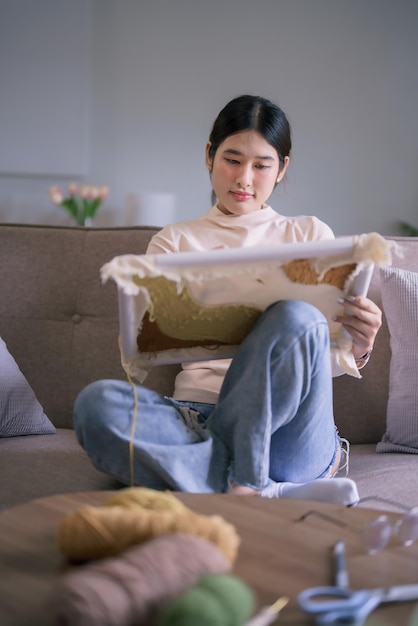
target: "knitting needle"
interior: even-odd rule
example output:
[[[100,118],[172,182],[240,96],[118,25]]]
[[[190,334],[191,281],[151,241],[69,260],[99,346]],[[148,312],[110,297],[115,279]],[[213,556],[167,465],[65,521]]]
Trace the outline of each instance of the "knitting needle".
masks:
[[[253,618],[250,621],[246,622],[245,626],[268,626],[273,623],[284,606],[286,606],[290,599],[284,596],[279,598],[270,606],[264,608]]]

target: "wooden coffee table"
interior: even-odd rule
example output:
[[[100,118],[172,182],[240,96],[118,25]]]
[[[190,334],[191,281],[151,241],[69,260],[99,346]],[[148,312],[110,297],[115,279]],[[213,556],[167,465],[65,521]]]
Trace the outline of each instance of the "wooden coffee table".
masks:
[[[225,495],[176,494],[181,501],[194,511],[204,514],[218,514],[234,524],[242,540],[233,572],[246,581],[255,592],[259,608],[272,603],[281,595],[289,596],[290,602],[280,614],[276,624],[299,626],[313,624],[314,620],[300,611],[297,602],[298,593],[307,587],[333,584],[332,548],[337,539],[346,540],[350,587],[356,589],[418,582],[418,543],[409,547],[392,545],[378,555],[366,556],[361,549],[360,528],[380,513],[375,510],[293,500],[273,500]],[[59,520],[67,513],[84,505],[101,505],[114,492],[87,492],[46,497],[0,512],[0,626],[47,626],[52,622],[49,604],[54,592],[54,586],[61,573],[69,567],[56,545],[56,531]],[[379,617],[383,626],[407,624],[416,606],[413,602],[379,607],[368,621],[374,625]],[[301,522],[300,518],[313,509],[322,515],[310,515]],[[326,519],[324,515],[340,521],[341,526]],[[388,514],[395,519],[399,516]]]

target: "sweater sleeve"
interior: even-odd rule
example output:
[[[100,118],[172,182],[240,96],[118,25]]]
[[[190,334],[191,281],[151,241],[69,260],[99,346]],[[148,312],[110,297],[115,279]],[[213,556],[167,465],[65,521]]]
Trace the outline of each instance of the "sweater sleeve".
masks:
[[[174,253],[178,252],[177,238],[172,228],[168,227],[164,227],[164,228],[154,235],[151,239],[146,250],[146,254],[151,254]]]

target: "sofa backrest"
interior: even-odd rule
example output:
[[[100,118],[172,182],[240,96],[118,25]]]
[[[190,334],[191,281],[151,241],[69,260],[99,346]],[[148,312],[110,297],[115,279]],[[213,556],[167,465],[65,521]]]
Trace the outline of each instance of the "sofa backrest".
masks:
[[[390,345],[390,338],[382,304],[380,289],[381,271],[378,267],[374,269],[368,296],[383,309],[383,323],[376,339],[374,349],[368,365],[361,370],[362,378],[358,379],[348,376],[342,376],[334,379],[334,414],[336,423],[341,435],[347,438],[352,443],[374,443],[380,440],[385,430],[386,424],[386,411],[389,391]],[[413,271],[418,271],[418,238],[410,237],[386,237],[398,243],[402,251],[402,256],[393,254],[392,266]]]
[[[57,427],[72,428],[72,407],[76,396],[83,387],[94,380],[106,378],[127,379],[120,363],[118,317],[116,287],[114,283],[101,284],[99,270],[104,263],[121,254],[144,254],[150,237],[159,229],[150,227],[95,229],[2,224],[0,228],[0,335],[5,341],[34,390],[46,413]],[[377,338],[372,357],[360,380],[345,375],[334,380],[334,395],[335,419],[341,435],[349,438],[352,443],[371,443],[379,440],[385,428],[390,351],[387,327],[385,322]],[[176,365],[153,368],[146,380],[146,385],[168,396],[172,392],[174,378],[179,369]],[[403,246],[404,258],[394,257],[394,266],[418,271],[418,238],[395,238]],[[379,270],[375,269],[369,296],[380,305]]]
[[[99,271],[101,266],[117,255],[128,253],[141,254],[145,252],[149,239],[158,229],[149,227],[104,229],[73,228],[23,225],[0,225],[0,334],[33,388],[47,415],[57,427],[72,428],[72,405],[79,391],[90,382],[104,378],[127,379],[120,363],[118,343],[118,315],[116,285],[111,282],[102,286]],[[166,393],[170,393],[170,381],[162,370],[154,370],[149,378],[150,383]]]

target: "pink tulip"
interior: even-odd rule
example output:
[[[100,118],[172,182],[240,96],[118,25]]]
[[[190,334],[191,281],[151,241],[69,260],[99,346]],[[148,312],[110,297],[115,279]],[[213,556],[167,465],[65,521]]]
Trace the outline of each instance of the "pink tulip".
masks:
[[[80,194],[81,198],[86,199],[88,199],[92,197],[91,194],[92,185],[85,184],[80,187]]]
[[[63,200],[64,200],[64,196],[60,187],[55,186],[51,186],[49,189],[49,194],[50,198],[54,204],[60,205]]]
[[[103,201],[107,198],[109,191],[109,187],[107,186],[101,186],[98,191],[99,191],[99,194],[98,194],[102,201]]]
[[[68,191],[71,196],[78,196],[79,194],[79,188],[77,182],[73,181],[74,182],[69,183],[68,187]]]
[[[90,195],[91,199],[95,199],[99,197],[99,188],[94,186],[93,185],[90,189]]]

